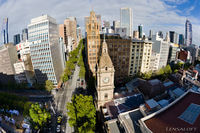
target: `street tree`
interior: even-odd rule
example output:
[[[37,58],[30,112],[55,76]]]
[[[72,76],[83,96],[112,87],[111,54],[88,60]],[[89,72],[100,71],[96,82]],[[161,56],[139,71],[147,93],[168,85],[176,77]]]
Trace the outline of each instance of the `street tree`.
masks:
[[[49,112],[47,112],[45,108],[39,107],[41,106],[37,103],[33,104],[32,104],[30,109],[29,110],[29,115],[31,119],[30,122],[32,127],[37,130],[43,128],[46,124],[48,119],[51,119],[51,116]]]
[[[167,65],[167,66],[163,68],[165,74],[171,74],[172,72],[170,65]]]
[[[46,80],[45,83],[45,89],[50,92],[54,87],[53,83],[49,80]]]
[[[69,123],[71,127],[74,127],[75,131],[75,132],[86,133],[93,133],[95,129],[96,119],[96,110],[93,103],[93,98],[92,96],[88,96],[80,94],[81,95],[73,95],[71,102],[67,103],[68,115],[70,117],[69,119]]]

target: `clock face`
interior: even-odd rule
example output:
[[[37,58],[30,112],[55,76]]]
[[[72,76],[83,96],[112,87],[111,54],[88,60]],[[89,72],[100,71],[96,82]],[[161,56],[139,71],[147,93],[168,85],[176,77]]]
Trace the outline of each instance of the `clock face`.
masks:
[[[109,81],[109,77],[104,77],[103,80],[104,83],[108,83]]]

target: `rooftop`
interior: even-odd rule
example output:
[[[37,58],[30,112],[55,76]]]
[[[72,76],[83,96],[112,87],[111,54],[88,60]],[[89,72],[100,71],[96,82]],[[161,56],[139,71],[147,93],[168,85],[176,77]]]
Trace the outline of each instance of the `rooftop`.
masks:
[[[166,81],[168,82],[164,82],[163,84],[166,88],[167,87],[174,84],[172,81]]]
[[[153,115],[146,120],[144,120],[145,125],[153,132],[165,132],[170,128],[196,128],[192,130],[194,131],[192,132],[200,132],[200,124],[199,126],[200,120],[200,113],[199,109],[200,103],[200,93],[188,92],[179,99],[173,103],[168,106],[170,107],[166,107],[161,110],[159,111],[161,112],[156,112],[155,116]],[[195,107],[195,111],[194,109]]]
[[[161,81],[157,79],[155,79],[147,81],[153,86],[158,84],[162,82]]]
[[[120,129],[118,125],[116,118],[115,120],[112,120],[108,122],[108,127],[109,133],[120,133]]]
[[[108,113],[104,113],[109,115],[106,115],[110,117],[110,119],[114,119],[118,117],[117,116],[121,113],[129,111],[137,108],[142,104],[144,103],[144,99],[142,95],[143,94],[137,93],[139,94],[133,94],[133,92],[131,96],[122,97],[118,97],[118,98],[106,103],[104,109],[106,108],[107,112]]]
[[[134,110],[127,112],[124,113],[119,115],[119,119],[123,125],[123,126],[125,129],[125,131],[131,133],[129,132],[141,133],[141,131],[139,125],[138,120],[142,118],[143,116],[139,109],[135,109],[137,110]]]

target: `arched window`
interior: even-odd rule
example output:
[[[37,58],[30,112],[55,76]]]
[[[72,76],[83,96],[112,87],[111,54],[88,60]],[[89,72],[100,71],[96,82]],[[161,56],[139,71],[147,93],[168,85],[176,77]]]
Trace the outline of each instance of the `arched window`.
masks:
[[[107,71],[107,67],[105,67],[106,72]]]

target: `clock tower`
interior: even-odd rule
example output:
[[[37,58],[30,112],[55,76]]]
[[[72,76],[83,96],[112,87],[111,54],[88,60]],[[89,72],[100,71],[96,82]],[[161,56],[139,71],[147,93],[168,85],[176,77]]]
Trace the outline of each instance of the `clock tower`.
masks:
[[[110,57],[108,53],[108,49],[107,44],[104,39],[102,46],[102,53],[100,57],[99,62],[97,66],[97,90],[98,98],[97,104],[99,109],[101,105],[102,106],[107,102],[113,99],[114,85],[114,72],[115,72],[113,64]]]

